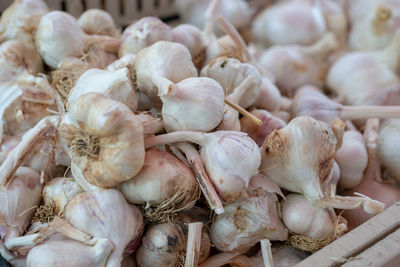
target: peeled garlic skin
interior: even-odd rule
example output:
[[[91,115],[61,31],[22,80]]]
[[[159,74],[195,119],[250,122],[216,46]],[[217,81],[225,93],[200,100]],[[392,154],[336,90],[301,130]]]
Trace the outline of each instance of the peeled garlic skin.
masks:
[[[322,238],[327,235],[332,234],[335,230],[337,219],[335,213],[328,209],[319,207],[313,204],[303,196],[299,194],[290,194],[286,196],[286,200],[281,201],[282,209],[282,219],[287,228],[294,233],[311,238],[316,239]]]
[[[278,199],[276,194],[266,192],[258,188],[254,195],[246,195],[232,204],[224,206],[224,213],[217,215],[211,226],[210,231],[211,240],[215,247],[224,252],[229,251],[244,253],[262,239],[267,238],[270,240],[286,240],[288,232],[280,220],[277,208],[277,203]]]
[[[51,206],[49,205],[54,205],[57,211],[63,211],[67,203],[76,195],[83,192],[82,188],[75,182],[73,178],[69,178],[57,177],[59,178],[54,178],[47,183],[43,189],[43,199],[45,204]]]
[[[388,169],[391,175],[400,183],[400,166],[399,162],[400,152],[400,148],[398,140],[400,129],[400,119],[390,119],[392,120],[387,120],[383,122],[379,131],[378,144],[378,155],[381,162],[384,167]]]
[[[184,131],[186,130],[207,132],[212,130],[219,125],[222,119],[224,110],[224,90],[218,82],[212,79],[205,77],[195,77],[185,79],[175,85],[169,86],[167,94],[160,94],[160,97],[163,103],[162,110],[162,114],[163,120],[166,130],[170,132],[177,131]]]
[[[245,63],[240,62],[238,59],[225,57],[219,57],[214,60],[207,65],[203,67],[201,71],[200,76],[205,76],[214,79],[223,87],[225,91],[225,95],[228,95],[233,92],[236,87],[248,76],[252,75],[254,79],[253,84],[245,92],[240,100],[239,105],[244,108],[247,108],[253,104],[257,97],[260,91],[261,79],[261,74],[253,65]]]
[[[0,215],[0,236],[2,240],[6,241],[8,238],[22,235],[29,224],[31,217],[36,210],[31,208],[39,204],[41,198],[41,194],[43,186],[40,182],[40,174],[36,171],[27,167],[18,168],[11,181],[6,185],[1,185],[0,190]]]
[[[135,54],[144,48],[149,46],[155,43],[155,42],[163,40],[168,41],[172,41],[173,37],[172,31],[168,25],[163,22],[158,18],[154,17],[144,17],[128,27],[124,31],[122,35],[122,42],[119,51],[119,57],[123,56],[127,54]]]
[[[83,266],[91,267],[106,266],[107,258],[114,247],[111,242],[105,239],[101,239],[93,246],[89,246],[77,241],[71,240],[50,240],[38,245],[31,249],[27,257],[27,267],[40,267],[44,266],[61,267],[68,267]]]
[[[196,187],[196,181],[191,169],[173,155],[156,148],[151,148],[146,151],[145,160],[143,167],[137,175],[131,179],[121,184],[120,190],[129,202],[136,204],[159,204],[172,197],[176,193],[181,190],[190,190]]]
[[[120,34],[114,23],[114,21],[111,15],[105,11],[100,9],[88,9],[79,16],[78,23],[82,30],[88,34],[95,34],[102,35],[117,36]]]
[[[339,166],[341,174],[339,182],[339,186],[344,189],[352,188],[358,185],[362,180],[364,171],[367,166],[368,160],[368,156],[366,148],[364,143],[363,136],[357,131],[345,131],[343,138],[343,143],[340,149],[336,152],[335,156],[335,160]]]
[[[60,128],[60,134],[64,143],[68,146],[72,160],[82,171],[83,175],[88,182],[100,187],[113,187],[126,180],[130,179],[140,171],[144,161],[144,151],[143,128],[141,123],[127,106],[119,102],[112,100],[101,94],[97,93],[88,93],[81,96],[71,104],[69,111],[62,121]],[[73,144],[79,150],[75,153]],[[82,138],[87,141],[79,143]]]
[[[128,254],[136,250],[140,242],[140,238],[144,227],[143,221],[143,217],[139,209],[134,206],[128,204],[121,193],[115,189],[104,190],[81,193],[76,196],[68,203],[65,214],[66,220],[79,229],[96,237],[106,238],[113,242],[114,248],[107,262],[107,266],[119,266],[125,252]]]

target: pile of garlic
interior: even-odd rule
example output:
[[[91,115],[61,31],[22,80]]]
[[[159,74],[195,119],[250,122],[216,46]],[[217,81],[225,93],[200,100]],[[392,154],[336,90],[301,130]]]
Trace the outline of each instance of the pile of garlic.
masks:
[[[137,20],[122,31],[107,12],[95,9],[87,10],[77,19],[65,12],[49,10],[43,0],[17,0],[1,14],[0,23],[0,256],[14,266],[224,266],[293,266],[400,199],[398,162],[400,157],[396,136],[400,131],[400,90],[399,73],[400,33],[396,8],[400,0],[382,0],[379,6],[372,0],[360,11],[361,1],[308,0],[247,2],[243,0],[176,0],[175,5],[184,24],[171,27],[158,18],[149,16]]]

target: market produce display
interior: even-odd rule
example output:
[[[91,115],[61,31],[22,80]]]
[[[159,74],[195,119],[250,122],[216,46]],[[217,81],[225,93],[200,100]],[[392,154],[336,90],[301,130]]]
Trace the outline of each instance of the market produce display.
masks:
[[[77,18],[65,12],[49,9],[43,0],[16,0],[1,14],[0,23],[0,256],[13,266],[92,266],[231,267],[293,266],[400,200],[400,148],[397,144],[400,131],[400,0],[301,0],[246,1],[242,0],[176,0],[174,4],[181,20],[173,26],[156,17],[135,18],[130,25],[116,25],[111,15],[101,9],[88,9]]]

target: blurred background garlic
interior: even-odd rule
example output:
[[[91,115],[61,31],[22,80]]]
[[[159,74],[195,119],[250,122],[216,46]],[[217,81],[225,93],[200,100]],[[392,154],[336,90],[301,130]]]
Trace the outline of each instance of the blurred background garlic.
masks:
[[[397,136],[400,130],[400,119],[390,119],[392,120],[387,120],[383,122],[381,127],[380,127],[378,139],[378,157],[383,166],[388,170],[390,174],[395,180],[400,181],[400,167],[398,163],[399,153],[397,142]]]
[[[80,27],[85,33],[90,34],[105,35],[117,37],[121,34],[119,29],[115,25],[114,21],[110,14],[103,10],[99,9],[88,9],[81,14],[78,21]]]

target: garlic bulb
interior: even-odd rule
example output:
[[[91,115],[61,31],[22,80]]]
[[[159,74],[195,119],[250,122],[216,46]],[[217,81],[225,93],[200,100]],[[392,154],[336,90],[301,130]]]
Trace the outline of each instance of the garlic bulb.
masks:
[[[120,266],[124,253],[129,254],[136,250],[140,242],[141,235],[144,227],[142,214],[139,209],[134,206],[127,203],[123,196],[118,190],[112,189],[88,192],[76,195],[67,205],[65,215],[67,221],[79,229],[96,237],[109,239],[115,246],[107,260],[107,266]]]
[[[33,40],[32,35],[36,28],[41,16],[43,16],[48,10],[47,6],[44,1],[40,0],[18,0],[20,1],[15,1],[6,9],[2,13],[0,20],[0,43],[6,40],[12,40],[17,39],[26,42],[32,42]]]
[[[109,71],[113,71],[126,67],[130,70],[130,74],[132,72],[131,69],[133,68],[135,61],[136,55],[134,54],[128,54],[126,55],[121,57],[113,62],[109,65],[108,65],[106,69]]]
[[[94,34],[103,35],[114,36],[116,37],[120,35],[119,31],[116,27],[113,19],[111,15],[105,11],[98,9],[88,9],[81,14],[78,20],[79,25],[82,30],[88,34]]]
[[[131,178],[138,173],[142,166],[144,161],[143,128],[141,123],[127,106],[114,100],[110,99],[99,93],[88,93],[79,97],[71,104],[68,112],[60,125],[60,134],[63,141],[67,146],[73,163],[80,168],[85,179],[90,183],[96,186],[103,187],[112,187],[116,186],[120,183]]]
[[[398,31],[390,43],[382,51],[354,52],[348,53],[335,62],[330,69],[327,78],[327,83],[328,87],[342,98],[345,104],[352,105],[397,105],[400,101],[399,92],[400,82],[395,73],[398,63],[397,59],[400,54],[400,31]],[[362,88],[362,90],[356,89],[354,88]]]
[[[60,11],[51,11],[41,18],[36,30],[35,40],[38,51],[47,65],[55,69],[64,58],[72,56],[80,57],[91,45],[98,45],[107,52],[117,52],[120,42],[118,39],[108,36],[92,35],[88,35],[83,32],[75,18],[67,13]]]
[[[309,85],[322,86],[325,81],[325,77],[327,69],[326,57],[337,45],[336,39],[332,33],[325,33],[318,41],[313,44],[308,46],[292,45],[280,45],[274,46],[264,51],[260,56],[258,62],[262,68],[271,72],[276,79],[275,83],[284,95],[292,96],[297,88],[304,85]]]
[[[41,193],[43,185],[40,182],[40,174],[36,171],[30,168],[24,167],[19,167],[11,179],[1,184],[0,191],[0,200],[2,204],[0,207],[0,238],[5,241],[10,238],[22,235],[29,224],[31,217],[35,210],[31,208],[39,204],[41,197]]]
[[[339,166],[341,175],[340,174],[339,186],[344,189],[352,188],[358,185],[361,181],[363,177],[364,170],[366,169],[368,161],[368,156],[367,151],[365,147],[363,136],[356,130],[344,131],[343,142],[341,148],[336,152],[335,156],[335,160]]]
[[[154,17],[144,17],[128,27],[124,31],[122,35],[122,40],[121,45],[119,49],[119,56],[121,57],[128,54],[137,54],[141,50],[159,41],[173,41],[173,36],[172,31],[168,25],[163,22],[158,18]]]
[[[288,267],[293,266],[298,263],[299,263],[307,257],[308,257],[308,254],[303,251],[297,249],[292,247],[286,246],[282,246],[282,247],[275,249],[277,250],[272,249],[273,263],[275,267]]]
[[[66,106],[67,108],[82,95],[90,92],[94,92],[103,94],[109,98],[124,104],[133,111],[137,109],[138,101],[131,81],[129,78],[129,71],[127,67],[113,71],[103,70],[94,68],[90,69],[81,75],[74,86],[71,90],[67,99]]]
[[[270,111],[274,111],[279,109],[282,105],[282,101],[281,94],[279,90],[272,80],[266,77],[262,77],[259,94],[258,95],[256,99],[253,103],[252,106],[258,108]]]
[[[12,40],[4,42],[0,46],[0,82],[7,82],[18,79],[19,75],[25,71],[34,74],[41,72],[43,72],[43,65],[42,60],[39,54],[35,49],[33,45],[29,43],[24,43],[18,40]]]
[[[129,180],[122,183],[120,189],[125,197],[130,203],[137,204],[146,205],[145,210],[145,216],[151,220],[161,220],[165,219],[169,216],[173,216],[176,212],[193,207],[199,195],[199,189],[196,181],[191,169],[171,154],[155,148],[151,148],[146,151],[145,160],[144,164],[141,170],[136,176]]]
[[[174,42],[180,43],[187,47],[191,54],[193,61],[196,66],[202,66],[203,62],[205,59],[206,46],[206,42],[202,32],[196,27],[189,24],[180,24],[172,29],[173,39]]]
[[[158,89],[160,98],[163,103],[162,110],[162,115],[164,124],[167,131],[182,131],[187,130],[208,132],[218,126],[222,119],[224,109],[224,91],[220,84],[214,80],[206,77],[202,78],[193,77],[185,79],[176,84],[160,76],[153,76],[153,82]]]
[[[234,58],[221,57],[217,58],[204,67],[199,75],[209,77],[216,80],[225,90],[225,95],[230,95],[237,86],[248,76],[253,76],[254,78],[252,85],[246,91],[241,98],[239,104],[242,108],[247,108],[253,104],[259,94],[260,90],[261,80],[261,75],[257,68],[250,64],[240,62],[239,60]]]
[[[255,184],[249,186],[248,193],[234,203],[224,206],[225,212],[216,216],[215,220],[212,224],[210,230],[210,235],[213,243],[219,250],[226,251],[230,251],[244,253],[263,238],[267,238],[270,240],[286,240],[288,233],[286,229],[280,220],[277,205],[278,199],[275,193],[271,193],[265,190],[261,187]],[[265,177],[255,176],[251,179],[268,179]]]
[[[253,23],[252,32],[258,41],[266,45],[286,45],[290,44],[309,45],[320,39],[326,31],[327,26],[324,17],[323,11],[316,1],[300,0],[302,1],[284,1],[267,8],[257,16]]]
[[[383,123],[379,131],[378,144],[378,156],[383,166],[388,169],[391,175],[398,181],[400,181],[400,167],[398,163],[399,154],[397,138],[400,126],[400,120],[396,119],[391,119],[393,120],[388,120]]]
[[[157,75],[167,79],[174,83],[177,83],[189,77],[197,77],[197,71],[192,61],[190,53],[186,47],[180,44],[164,41],[159,41],[148,47],[141,50],[137,55],[135,60],[136,78],[137,88],[142,91],[145,95],[151,99],[157,98],[158,90],[152,80],[153,76]],[[173,68],[169,67],[171,66],[176,66]]]
[[[262,121],[261,127],[253,123],[249,118],[243,117],[240,120],[240,126],[242,131],[246,133],[256,142],[258,146],[262,146],[266,137],[272,132],[276,130],[280,129],[286,126],[286,122],[277,117],[276,117],[267,111],[262,109],[254,109],[250,112]]]
[[[148,138],[145,141],[145,146],[147,147],[183,141],[193,142],[201,146],[200,152],[206,169],[219,195],[225,203],[231,203],[240,197],[247,187],[251,176],[258,173],[258,167],[260,163],[260,153],[256,143],[244,133],[232,131],[220,131],[209,133],[182,131],[180,132],[175,132]]]

